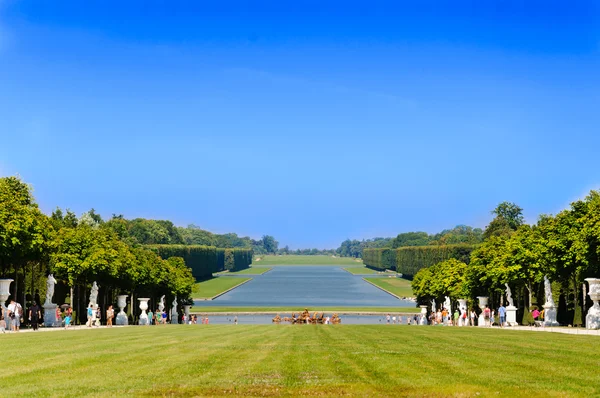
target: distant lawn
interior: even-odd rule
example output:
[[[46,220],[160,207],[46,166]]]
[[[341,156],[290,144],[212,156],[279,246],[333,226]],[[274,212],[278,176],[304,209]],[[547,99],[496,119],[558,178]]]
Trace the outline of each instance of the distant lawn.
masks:
[[[264,312],[283,313],[302,312],[305,308],[295,307],[226,307],[204,306],[200,303],[199,305],[194,305],[191,312],[196,313],[231,313],[254,312]],[[309,313],[318,312],[334,313],[332,312],[343,313],[347,312],[354,313],[389,313],[419,313],[421,309],[414,307],[308,307]]]
[[[414,297],[411,286],[411,282],[405,279],[399,278],[363,278],[366,280],[380,287],[389,292],[401,297]]]
[[[156,326],[11,334],[0,335],[4,348],[16,354],[0,375],[3,397],[29,396],[38,397],[62,396],[83,397],[143,396],[150,397],[234,396],[287,397],[304,396],[353,397],[531,397],[600,397],[600,373],[598,369],[598,337],[534,332],[451,327],[363,325],[167,325]]]
[[[259,275],[263,274],[272,269],[273,268],[261,267],[252,267],[240,271],[234,272],[222,272],[215,275]]]
[[[280,256],[269,255],[265,256],[256,256],[253,262],[253,267],[272,266],[301,265],[351,265],[362,266],[362,260],[346,257],[334,257],[322,255],[290,255]],[[262,260],[257,261],[258,257]]]
[[[354,266],[349,266],[347,267],[343,267],[345,270],[351,273],[356,275],[357,273],[358,275],[365,274],[378,274],[380,273],[372,269],[362,266],[358,267]]]
[[[214,297],[236,286],[246,282],[253,278],[231,277],[217,277],[208,280],[196,283],[192,292],[192,297],[195,299],[206,299]]]

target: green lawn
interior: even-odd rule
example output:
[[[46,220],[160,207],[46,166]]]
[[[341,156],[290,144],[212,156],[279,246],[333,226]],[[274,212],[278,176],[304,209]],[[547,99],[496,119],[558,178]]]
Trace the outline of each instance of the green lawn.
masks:
[[[253,278],[231,277],[217,277],[208,280],[196,283],[192,292],[192,297],[196,299],[202,299],[211,298],[220,294]]]
[[[252,267],[240,271],[234,272],[222,272],[215,275],[259,275],[263,274],[272,269],[273,268],[267,267]]]
[[[411,286],[411,282],[405,279],[399,278],[368,278],[364,278],[364,279],[389,292],[401,297],[410,297],[414,296],[412,290]]]
[[[372,269],[362,266],[346,266],[348,267],[343,267],[345,270],[353,274],[378,274],[380,273]]]
[[[351,265],[362,266],[362,260],[346,257],[334,257],[322,255],[290,255],[280,256],[269,255],[265,256],[256,256],[253,262],[253,267],[270,266],[299,265]],[[258,257],[262,260],[257,261]]]
[[[305,308],[291,307],[218,307],[197,305],[193,307],[191,312],[196,313],[230,313],[253,312],[267,312],[286,313],[290,314],[293,312],[299,313]],[[318,307],[320,308],[310,307],[309,312],[320,312],[333,313],[335,312],[342,313],[346,312],[355,313],[419,313],[421,308],[411,307]]]
[[[507,397],[522,396],[587,397],[600,395],[600,374],[598,370],[598,337],[471,328],[372,325],[259,325],[169,325],[162,326],[12,334],[0,336],[4,346],[17,354],[0,374],[3,396],[45,397],[50,396],[254,396],[359,396],[382,397],[413,396],[425,397],[460,396]]]

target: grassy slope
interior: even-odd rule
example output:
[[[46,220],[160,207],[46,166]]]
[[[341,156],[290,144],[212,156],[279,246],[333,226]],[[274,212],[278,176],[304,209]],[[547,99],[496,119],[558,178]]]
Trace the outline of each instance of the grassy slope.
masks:
[[[234,272],[225,272],[219,273],[216,275],[259,275],[263,274],[272,269],[273,268],[261,267],[252,267],[240,271]]]
[[[211,298],[248,280],[252,278],[232,277],[219,277],[196,283],[192,292],[192,297],[197,299],[202,298]]]
[[[372,269],[362,266],[358,267],[354,266],[346,266],[348,267],[343,267],[345,270],[353,274],[363,275],[372,274],[378,274],[380,273]]]
[[[253,261],[253,267],[294,265],[351,265],[362,266],[362,261],[357,261],[353,258],[343,257],[334,257],[319,255],[312,256],[308,255],[297,255],[277,256],[270,255],[266,256],[262,256],[260,261]]]
[[[3,396],[114,396],[151,395],[220,396],[229,394],[263,396],[329,395],[372,396],[475,396],[600,396],[600,375],[597,357],[589,354],[596,352],[600,340],[594,336],[577,336],[560,334],[440,327],[393,326],[379,325],[374,326],[272,325],[255,326],[237,325],[169,325],[165,326],[0,335],[5,347],[19,355],[0,374]]]
[[[193,307],[191,312],[196,313],[231,313],[254,312],[274,312],[291,315],[292,312],[302,312],[305,308],[293,307],[279,307],[275,306],[271,307],[215,307],[202,306],[201,304]],[[317,307],[310,307],[309,310],[311,314],[316,311],[330,313],[335,312],[342,313],[346,312],[357,313],[399,313],[419,313],[421,308],[409,307]]]
[[[411,286],[411,282],[405,279],[397,278],[368,278],[368,277],[364,279],[398,296],[403,297],[412,297],[413,295]]]

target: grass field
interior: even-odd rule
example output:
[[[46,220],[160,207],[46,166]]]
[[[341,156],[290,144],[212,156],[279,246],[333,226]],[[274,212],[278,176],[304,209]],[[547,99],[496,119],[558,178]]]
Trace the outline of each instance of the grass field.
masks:
[[[234,287],[243,283],[253,278],[231,277],[217,277],[205,281],[199,282],[195,284],[192,293],[192,297],[195,299],[202,299],[211,298],[220,294]]]
[[[47,397],[52,396],[298,396],[409,396],[430,397],[453,396],[483,396],[506,397],[522,396],[587,397],[600,395],[600,376],[597,353],[599,337],[470,328],[392,326],[258,325],[169,325],[162,326],[0,335],[3,345],[16,354],[0,374],[3,396]]]
[[[269,312],[284,313],[301,312],[305,308],[293,307],[214,307],[195,305],[190,312],[194,313],[231,313],[254,312]],[[308,312],[325,312],[330,314],[335,312],[340,313],[348,312],[353,313],[419,313],[421,308],[411,307],[318,307],[310,307]]]
[[[368,278],[364,278],[364,279],[380,287],[389,292],[401,297],[412,297],[413,295],[411,286],[411,282],[405,279],[399,278]]]
[[[234,272],[222,272],[215,275],[259,275],[263,274],[272,269],[271,267],[252,267],[240,271]]]
[[[269,255],[265,256],[260,256],[261,260],[259,261],[253,260],[253,267],[270,266],[302,265],[351,265],[362,266],[362,260],[356,261],[356,259],[347,257],[334,257],[322,255],[292,255],[280,256]]]
[[[351,273],[356,275],[356,274],[360,275],[362,274],[366,275],[371,274],[379,274],[378,272],[372,269],[362,266],[346,266],[348,267],[343,267],[345,270]]]

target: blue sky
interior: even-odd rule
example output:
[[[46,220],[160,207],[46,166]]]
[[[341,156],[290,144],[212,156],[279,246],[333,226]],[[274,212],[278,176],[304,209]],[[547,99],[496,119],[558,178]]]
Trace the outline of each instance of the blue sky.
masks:
[[[495,205],[503,200],[518,202],[531,222],[541,213],[555,213],[599,185],[600,109],[600,9],[595,2],[499,2],[483,5],[479,2],[419,2],[420,7],[381,2],[280,2],[253,4],[238,2],[192,2],[28,1],[0,0],[0,175],[20,174],[33,188],[43,211],[66,206],[79,214],[93,207],[107,218],[113,213],[134,217],[169,219],[182,226],[192,223],[215,232],[232,232],[257,238],[268,233],[289,247],[336,247],[343,239],[393,236],[402,231],[421,230],[433,233],[460,223],[484,228]]]

